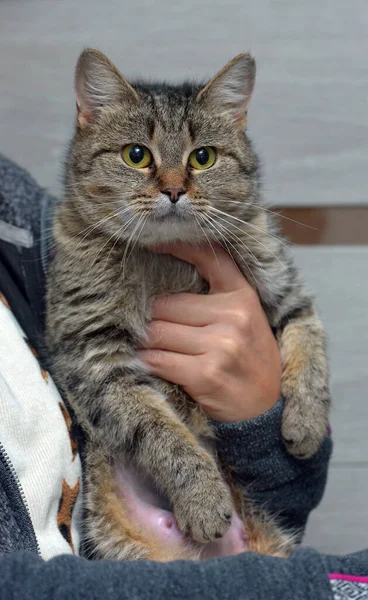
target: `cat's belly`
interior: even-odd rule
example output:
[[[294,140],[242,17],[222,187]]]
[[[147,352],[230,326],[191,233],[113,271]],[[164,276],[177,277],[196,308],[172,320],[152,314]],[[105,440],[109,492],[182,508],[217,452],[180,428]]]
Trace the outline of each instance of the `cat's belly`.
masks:
[[[235,555],[248,550],[248,537],[243,524],[234,510],[232,517],[232,524],[224,536],[218,541],[202,546],[189,540],[180,530],[173,513],[166,498],[162,496],[149,477],[145,476],[132,466],[120,463],[115,463],[114,476],[116,484],[116,494],[122,499],[128,516],[134,524],[138,525],[142,533],[173,548],[173,556],[177,555],[177,551],[182,547],[184,551],[188,546],[198,553],[199,559],[206,559],[221,556]]]

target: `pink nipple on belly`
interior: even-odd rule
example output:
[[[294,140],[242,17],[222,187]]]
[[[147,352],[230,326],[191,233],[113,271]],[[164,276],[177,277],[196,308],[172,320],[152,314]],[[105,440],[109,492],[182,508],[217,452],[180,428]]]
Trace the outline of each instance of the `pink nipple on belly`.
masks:
[[[175,519],[172,513],[168,512],[169,511],[158,510],[155,515],[152,515],[153,518],[152,522],[161,538],[163,537],[168,538],[175,538],[179,540],[182,536]]]

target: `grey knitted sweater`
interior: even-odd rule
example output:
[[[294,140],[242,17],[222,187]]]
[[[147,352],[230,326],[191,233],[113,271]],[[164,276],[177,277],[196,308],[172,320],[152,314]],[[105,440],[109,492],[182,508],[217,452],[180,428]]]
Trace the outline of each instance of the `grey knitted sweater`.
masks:
[[[190,599],[285,600],[368,599],[368,550],[346,557],[328,557],[309,549],[298,548],[287,561],[246,552],[236,557],[214,559],[202,562],[176,562],[164,564],[149,562],[93,562],[70,556],[59,556],[45,563],[37,554],[37,544],[31,522],[15,479],[9,470],[4,447],[0,453],[0,600],[104,599],[179,600]],[[228,463],[234,466],[240,483],[246,485],[251,496],[274,514],[278,514],[283,524],[302,533],[311,510],[319,503],[324,490],[332,444],[330,437],[326,438],[319,452],[310,460],[298,462],[285,451],[280,434],[280,425],[283,405],[281,399],[273,408],[263,415],[245,423],[216,425],[218,449]],[[46,364],[47,357],[43,350],[43,296],[45,271],[51,248],[48,242],[47,231],[52,218],[53,199],[24,171],[0,155],[0,288],[7,297],[18,320]]]

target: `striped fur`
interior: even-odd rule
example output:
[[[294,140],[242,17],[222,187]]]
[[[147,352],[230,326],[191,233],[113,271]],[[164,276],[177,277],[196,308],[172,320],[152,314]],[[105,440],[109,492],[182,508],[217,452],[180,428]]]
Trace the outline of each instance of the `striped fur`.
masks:
[[[283,366],[282,385],[285,407],[282,431],[287,447],[295,456],[305,458],[315,454],[326,432],[330,399],[324,332],[310,296],[306,293],[286,244],[281,240],[271,212],[262,203],[258,159],[245,132],[246,112],[254,82],[255,62],[249,55],[240,55],[225,67],[204,89],[197,85],[128,84],[106,57],[89,49],[80,56],[76,73],[78,121],[65,168],[65,196],[55,220],[56,254],[48,281],[47,318],[48,343],[52,357],[55,377],[70,399],[78,418],[89,438],[89,472],[87,494],[89,540],[102,557],[168,559],[166,550],[144,538],[124,516],[124,507],[117,502],[111,477],[111,461],[119,457],[133,457],[152,477],[169,499],[180,528],[200,545],[224,535],[235,498],[226,485],[216,458],[202,441],[211,439],[210,427],[203,413],[180,388],[150,376],[145,367],[136,359],[136,345],[144,339],[153,299],[159,295],[183,291],[207,293],[207,285],[192,266],[167,255],[156,255],[150,249],[154,244],[179,241],[195,245],[212,239],[225,247],[258,294],[279,343]],[[270,520],[253,519],[254,549],[285,555],[285,537]],[[146,169],[132,169],[122,162],[121,147],[134,142],[149,146],[155,163]],[[205,144],[219,149],[215,165],[206,171],[193,172],[186,167],[190,151]],[[166,185],[180,185],[187,191],[181,200],[180,218],[167,220],[167,197],[159,191]],[[239,512],[250,515],[247,503]]]

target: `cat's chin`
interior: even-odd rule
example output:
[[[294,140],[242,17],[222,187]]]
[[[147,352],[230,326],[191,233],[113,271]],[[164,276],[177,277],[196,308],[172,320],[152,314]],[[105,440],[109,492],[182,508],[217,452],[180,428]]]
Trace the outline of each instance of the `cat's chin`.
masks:
[[[177,243],[195,244],[200,244],[207,240],[203,232],[196,227],[192,220],[183,220],[171,219],[169,220],[156,220],[146,224],[137,241],[139,245],[149,249],[156,246],[169,245]]]

